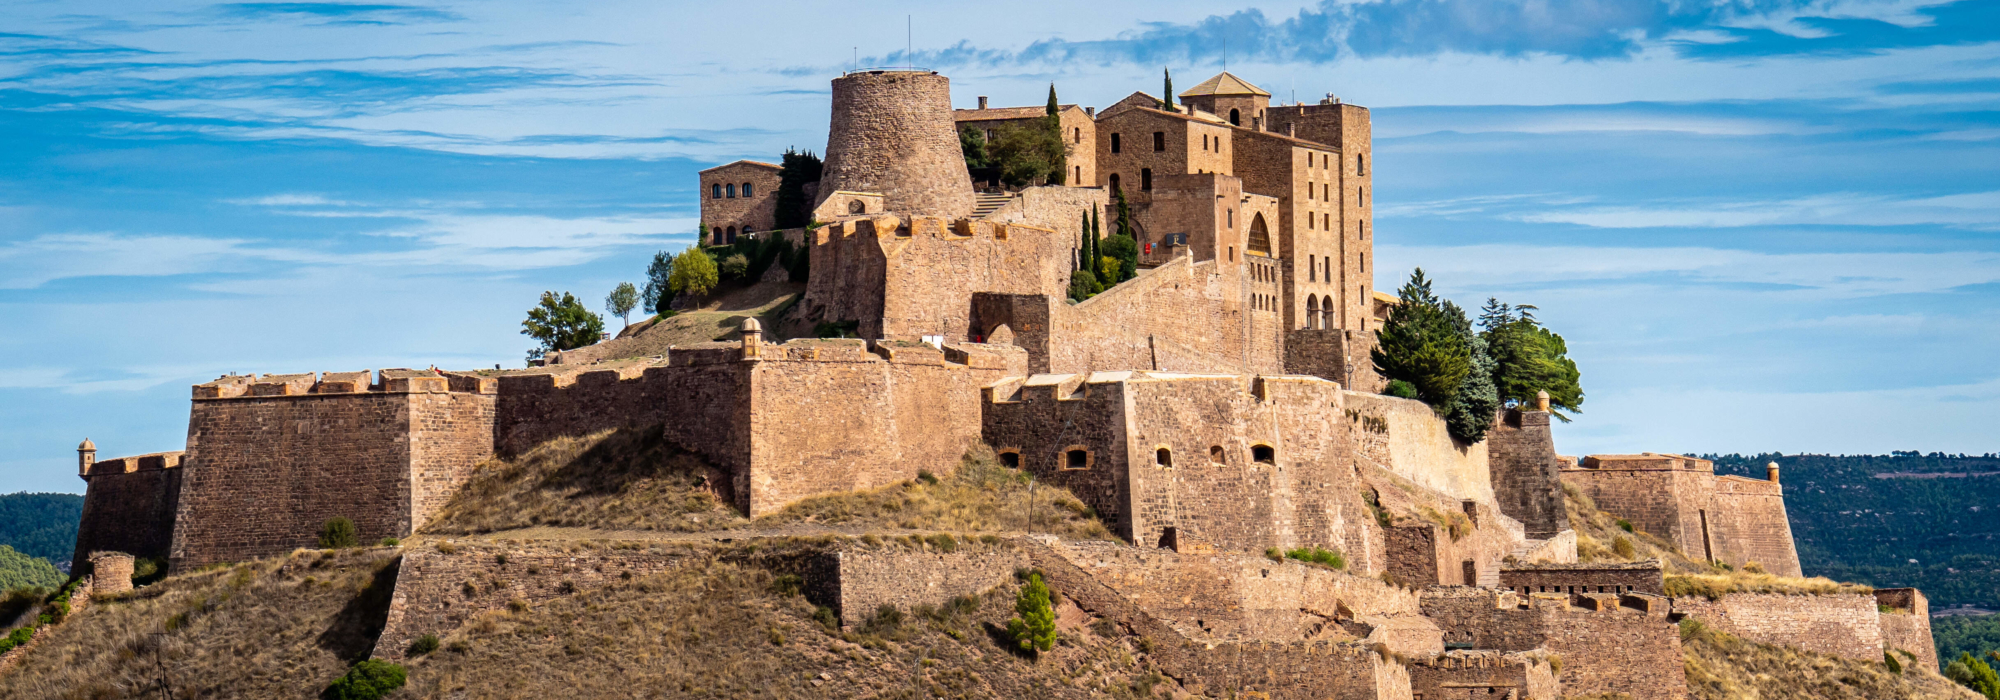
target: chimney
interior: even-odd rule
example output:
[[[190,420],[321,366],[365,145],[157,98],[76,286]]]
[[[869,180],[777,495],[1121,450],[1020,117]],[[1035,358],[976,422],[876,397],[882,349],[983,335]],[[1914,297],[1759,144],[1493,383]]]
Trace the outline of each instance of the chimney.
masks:
[[[88,475],[96,460],[97,449],[92,441],[87,438],[82,441],[77,449],[79,456],[79,476]]]
[[[1775,484],[1780,482],[1780,466],[1775,462],[1771,462],[1767,464],[1767,480]]]
[[[988,109],[988,97],[983,95],[977,97],[978,109],[983,110]]]
[[[1544,389],[1543,391],[1538,391],[1536,398],[1536,410],[1546,412],[1550,410],[1550,396]]]
[[[1095,111],[1095,107],[1085,107],[1086,115],[1090,117],[1094,118]]]
[[[1296,138],[1296,122],[1287,122],[1287,136]]]

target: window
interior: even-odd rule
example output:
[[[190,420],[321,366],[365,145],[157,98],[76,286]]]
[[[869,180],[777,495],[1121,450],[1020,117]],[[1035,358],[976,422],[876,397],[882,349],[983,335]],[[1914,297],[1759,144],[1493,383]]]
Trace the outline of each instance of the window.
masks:
[[[1316,328],[1315,320],[1318,313],[1318,302],[1315,296],[1309,295],[1306,310],[1307,315],[1304,327],[1308,329]]]
[[[1366,157],[1365,154],[1357,154],[1357,175],[1367,175]]]
[[[1233,209],[1226,209],[1226,222],[1228,227],[1233,228]]]
[[[742,196],[747,198],[752,196],[753,187],[751,183],[746,182],[742,184],[741,191]]]
[[[735,198],[736,196],[735,184],[727,184],[725,187],[725,193],[727,198]]]
[[[1065,459],[1065,469],[1086,469],[1089,465],[1089,455],[1087,451],[1082,449],[1071,449],[1066,452]]]
[[[864,201],[859,199],[851,199],[848,204],[848,212],[851,214],[859,214],[866,213],[866,206]]]
[[[1020,467],[1020,455],[1018,451],[1008,451],[1000,453],[999,457],[1002,464],[1007,467],[1017,469]]]
[[[1080,166],[1074,166],[1075,173],[1073,177],[1073,183],[1077,186],[1082,186],[1082,181],[1080,167]]]
[[[736,239],[736,228],[733,226],[727,228],[726,233],[726,243],[734,243]]]
[[[1077,128],[1073,128],[1073,143],[1080,143],[1081,139],[1080,132],[1080,127],[1075,127]]]
[[[1323,276],[1326,281],[1331,282],[1333,279],[1330,266],[1331,258],[1329,257],[1322,260],[1322,264],[1324,268]]]
[[[1315,190],[1309,182],[1305,188],[1309,201],[1314,200],[1315,198]]]
[[[1359,259],[1359,271],[1364,273],[1367,272],[1367,262],[1366,253],[1361,253]]]
[[[719,199],[723,198],[722,189],[722,184],[712,184],[712,199]]]
[[[1309,262],[1308,266],[1309,272],[1309,282],[1313,281],[1317,281],[1317,261],[1316,256],[1309,255]]]
[[[1307,220],[1309,230],[1315,230],[1315,217],[1309,213],[1305,216],[1306,222]]]
[[[1154,151],[1159,152],[1166,150],[1165,132],[1161,131],[1153,132]]]
[[[1252,447],[1252,453],[1253,461],[1266,464],[1275,464],[1275,452],[1273,447],[1266,445],[1256,445]]]
[[[1247,246],[1247,250],[1253,252],[1260,252],[1267,255],[1271,254],[1271,247],[1267,224],[1261,213],[1254,216],[1250,223]],[[1260,267],[1260,276],[1264,276],[1263,272]]]
[[[1224,450],[1220,445],[1209,447],[1209,454],[1211,462],[1218,464],[1222,464],[1226,463]]]
[[[1110,140],[1110,153],[1121,153],[1121,138],[1119,133],[1112,133]]]
[[[1330,200],[1330,184],[1322,184],[1322,199],[1326,199]]]
[[[1322,220],[1322,227],[1328,229],[1326,230],[1331,230],[1330,223],[1330,214],[1322,214],[1321,218]]]
[[[987,142],[991,142],[995,139],[996,131],[990,128],[985,130],[985,138]]]
[[[1238,109],[1232,108],[1229,114],[1229,122],[1233,125],[1241,126],[1240,113]]]
[[[1205,134],[1202,137],[1202,149],[1205,151],[1209,150],[1209,136]]]
[[[1157,448],[1155,457],[1157,466],[1164,468],[1172,468],[1172,459],[1171,450],[1165,447]]]
[[[1234,263],[1236,260],[1235,250],[1233,246],[1229,246],[1227,249],[1228,257],[1228,261]]]
[[[1142,168],[1142,178],[1141,191],[1150,191],[1152,188],[1152,173],[1150,168]]]
[[[1120,188],[1120,178],[1118,174],[1114,173],[1109,176],[1109,184],[1112,190],[1117,190]]]

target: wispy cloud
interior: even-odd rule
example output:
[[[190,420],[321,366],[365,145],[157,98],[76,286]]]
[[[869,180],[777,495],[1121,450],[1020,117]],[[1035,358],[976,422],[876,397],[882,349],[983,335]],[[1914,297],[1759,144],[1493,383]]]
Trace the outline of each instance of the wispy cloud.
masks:
[[[1803,299],[1847,299],[1888,295],[1949,293],[1965,287],[2000,282],[2000,253],[1973,251],[1914,253],[1768,253],[1708,247],[1599,247],[1500,245],[1431,246],[1378,245],[1382,269],[1402,271],[1422,266],[1433,278],[1452,280],[1454,285],[1471,289],[1561,286],[1606,289],[1614,287],[1663,288],[1725,287],[1747,294],[1763,292]],[[1399,283],[1401,279],[1377,277],[1385,287]]]
[[[1831,193],[1785,200],[1648,202],[1636,205],[1581,204],[1562,209],[1507,213],[1500,218],[1537,223],[1563,223],[1600,228],[1717,228],[1782,225],[1902,226],[1932,224],[2000,232],[2000,192],[1980,192],[1931,197],[1904,197],[1858,193]],[[1414,212],[1425,210],[1421,203],[1402,210]],[[1543,202],[1543,206],[1572,203]]]
[[[279,20],[304,20],[318,23],[342,25],[387,25],[459,21],[465,18],[448,10],[415,5],[305,2],[272,2],[268,3],[227,3],[212,6],[211,11],[220,16],[235,19],[264,21]]]

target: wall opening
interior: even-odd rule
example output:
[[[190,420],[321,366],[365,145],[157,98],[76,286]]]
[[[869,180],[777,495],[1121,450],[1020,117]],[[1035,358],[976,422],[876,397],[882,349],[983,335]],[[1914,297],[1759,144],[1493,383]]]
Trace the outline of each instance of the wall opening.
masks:
[[[1121,152],[1121,135],[1118,133],[1112,133],[1110,136],[1110,152],[1115,154]]]
[[[1065,457],[1065,469],[1086,469],[1089,465],[1089,456],[1087,450],[1073,449],[1066,452]]]
[[[753,184],[748,182],[742,184],[741,189],[741,195],[746,198],[753,196]]]
[[[849,200],[848,207],[849,214],[859,214],[866,213],[866,205],[862,200],[858,199]]]
[[[1272,254],[1270,238],[1266,219],[1259,213],[1254,215],[1249,228],[1249,234],[1246,249],[1250,252],[1255,252],[1267,255]]]
[[[1150,168],[1142,168],[1141,174],[1142,178],[1141,191],[1150,191],[1152,188],[1152,172]]]
[[[1461,569],[1463,585],[1472,586],[1477,584],[1477,571],[1475,561],[1467,560],[1462,562]]]
[[[1224,449],[1220,445],[1209,447],[1209,455],[1211,462],[1218,464],[1222,464],[1226,463]]]
[[[1163,447],[1156,450],[1156,465],[1163,468],[1173,468],[1171,449]]]
[[[1253,461],[1266,464],[1275,464],[1275,451],[1273,447],[1266,445],[1253,445],[1252,452]]]
[[[999,453],[999,460],[1003,466],[1014,469],[1019,469],[1021,465],[1020,455],[1018,451],[1008,451]]]
[[[1162,152],[1166,150],[1165,132],[1161,131],[1153,132],[1154,151],[1158,152]]]
[[[726,198],[736,198],[736,191],[734,183],[725,185],[725,190]]]
[[[1229,121],[1232,125],[1241,126],[1241,117],[1239,109],[1231,108],[1229,115]]]

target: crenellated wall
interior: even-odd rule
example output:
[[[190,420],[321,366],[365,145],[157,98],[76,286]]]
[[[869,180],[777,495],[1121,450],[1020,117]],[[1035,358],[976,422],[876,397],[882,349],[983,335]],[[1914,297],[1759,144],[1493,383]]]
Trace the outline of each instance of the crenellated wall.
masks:
[[[1635,700],[1677,700],[1688,696],[1682,667],[1679,630],[1669,617],[1666,598],[1641,594],[1520,595],[1488,589],[1457,587],[1433,587],[1422,592],[1421,610],[1445,630],[1446,648],[1515,652],[1542,649],[1563,659],[1557,679],[1565,695],[1627,694]]]
[[[72,563],[72,570],[81,570],[95,552],[120,552],[142,558],[165,559],[171,549],[174,518],[179,502],[185,453],[178,451],[100,460],[94,460],[94,452],[82,466],[80,475],[86,483],[86,493],[78,528]]]
[[[1755,562],[1774,575],[1800,576],[1801,569],[1783,505],[1782,488],[1775,480],[1765,481],[1714,475],[1712,462],[1680,455],[1645,453],[1634,455],[1594,455],[1585,457],[1577,467],[1560,469],[1562,481],[1580,488],[1602,510],[1630,521],[1637,528],[1667,538],[1688,557],[1701,561],[1719,561],[1738,567]]]

